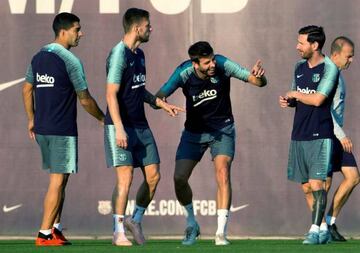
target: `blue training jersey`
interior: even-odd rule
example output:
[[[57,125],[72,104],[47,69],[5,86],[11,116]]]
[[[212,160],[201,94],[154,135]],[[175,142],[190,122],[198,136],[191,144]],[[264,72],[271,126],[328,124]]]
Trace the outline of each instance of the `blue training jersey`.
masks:
[[[167,82],[162,87],[158,93],[160,96],[169,97],[177,88],[181,87],[186,99],[186,116],[185,129],[189,131],[198,133],[209,132],[220,129],[234,122],[231,105],[230,94],[230,78],[233,77],[247,82],[250,72],[238,64],[221,55],[215,55],[216,67],[216,74],[210,78],[205,80],[201,79],[197,76],[190,60],[183,62],[175,71]]]
[[[107,83],[120,85],[119,91],[117,94],[117,98],[119,105],[120,115],[123,125],[125,126],[137,128],[148,128],[148,123],[145,116],[144,102],[146,75],[145,60],[143,51],[138,48],[133,53],[121,40],[111,51],[107,59],[106,71],[107,73]],[[112,125],[113,123],[108,108],[107,109],[105,120],[105,125]]]
[[[301,141],[329,138],[333,138],[333,123],[331,113],[331,106],[337,85],[338,82],[339,72],[335,64],[325,55],[324,61],[311,69],[306,60],[302,60],[297,63],[295,68],[294,77],[291,89],[299,92],[308,94],[315,93],[320,93],[328,98],[319,106],[306,105],[298,101],[296,105],[292,135],[292,140]]]
[[[74,136],[78,136],[76,119],[77,115],[77,98],[76,91],[86,90],[88,86],[81,61],[73,54],[61,45],[56,43],[52,43],[43,47],[33,58],[27,70],[26,77],[26,81],[34,86],[35,95],[34,100],[35,100],[34,131],[36,134],[49,135]]]
[[[346,94],[346,86],[345,81],[341,73],[340,72],[339,79],[338,86],[337,86],[335,94],[332,105],[331,111],[333,119],[334,127],[334,133],[336,137],[340,140],[347,136],[346,135],[342,128],[344,123],[345,100]]]

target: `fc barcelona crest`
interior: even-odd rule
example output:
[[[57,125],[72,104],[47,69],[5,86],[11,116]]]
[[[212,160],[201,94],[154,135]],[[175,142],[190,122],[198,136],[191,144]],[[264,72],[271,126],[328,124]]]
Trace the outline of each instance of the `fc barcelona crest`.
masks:
[[[316,73],[314,75],[313,73],[312,80],[315,84],[316,83],[320,81],[320,74]]]

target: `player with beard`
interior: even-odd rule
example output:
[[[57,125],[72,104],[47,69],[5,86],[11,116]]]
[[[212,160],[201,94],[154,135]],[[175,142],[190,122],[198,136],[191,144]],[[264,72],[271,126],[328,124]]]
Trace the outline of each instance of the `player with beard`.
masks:
[[[132,246],[131,242],[125,237],[124,226],[132,233],[136,244],[142,245],[146,242],[142,230],[141,223],[145,210],[153,198],[160,176],[159,165],[160,161],[155,141],[145,116],[144,102],[163,109],[173,116],[184,109],[166,103],[148,92],[145,88],[146,76],[144,52],[139,48],[140,44],[148,41],[152,29],[149,18],[149,14],[146,10],[131,8],[124,13],[123,22],[125,33],[122,41],[117,44],[111,51],[108,57],[106,66],[107,74],[106,98],[108,106],[105,121],[105,148],[107,167],[115,168],[117,181],[112,196],[114,227],[113,244],[119,246]],[[133,177],[133,170],[136,166],[141,168],[144,180],[137,192],[135,209],[133,215],[126,218],[124,217],[127,204],[129,191]]]
[[[322,27],[312,25],[304,27],[299,30],[297,49],[303,59],[296,64],[291,90],[284,96],[279,97],[280,106],[284,108],[289,107],[296,107],[288,159],[288,179],[302,184],[309,183],[313,191],[312,224],[308,234],[302,244],[320,244],[327,243],[330,238],[326,223],[321,225],[326,206],[326,192],[324,186],[327,175],[331,168],[331,160],[333,141],[333,123],[331,113],[331,106],[336,89],[339,72],[335,64],[327,56],[323,55],[321,51],[326,39],[325,34]]]
[[[188,52],[190,59],[181,64],[162,87],[156,95],[161,98],[167,98],[180,87],[186,98],[186,118],[185,127],[177,150],[174,177],[175,188],[177,199],[184,207],[187,223],[183,245],[193,245],[200,233],[200,229],[194,215],[192,199],[193,195],[188,181],[196,164],[200,161],[205,151],[209,148],[214,162],[217,185],[217,203],[218,225],[215,237],[215,245],[226,245],[230,243],[226,237],[226,229],[228,221],[232,193],[230,177],[230,170],[235,151],[235,129],[231,106],[230,93],[230,78],[233,77],[260,87],[265,86],[267,82],[260,61],[257,61],[251,72],[222,55],[215,55],[209,43],[204,41],[200,41],[190,46]]]

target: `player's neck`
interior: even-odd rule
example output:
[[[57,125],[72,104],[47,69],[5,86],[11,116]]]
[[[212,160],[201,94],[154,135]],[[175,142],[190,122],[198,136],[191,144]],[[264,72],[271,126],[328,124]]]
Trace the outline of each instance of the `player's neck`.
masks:
[[[323,62],[325,56],[319,51],[317,51],[313,53],[312,57],[308,59],[308,64],[310,68],[312,68],[316,66],[322,62]]]
[[[68,50],[70,50],[71,46],[63,40],[59,38],[56,38],[54,42],[52,43],[56,43],[61,45]]]
[[[136,39],[137,38],[133,36],[130,34],[125,34],[123,40],[124,44],[133,52],[135,53],[136,49],[138,48],[141,43],[141,42]]]

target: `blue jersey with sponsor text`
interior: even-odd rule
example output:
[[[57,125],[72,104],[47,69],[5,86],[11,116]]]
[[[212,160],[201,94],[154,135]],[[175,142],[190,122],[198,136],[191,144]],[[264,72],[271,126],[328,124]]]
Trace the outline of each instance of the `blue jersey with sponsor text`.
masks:
[[[216,67],[216,74],[207,80],[202,79],[197,76],[190,60],[183,62],[175,71],[170,78],[162,87],[158,93],[166,97],[170,96],[177,88],[181,87],[186,99],[186,116],[185,129],[189,131],[198,133],[209,132],[220,129],[234,122],[231,105],[230,94],[230,78],[233,77],[247,82],[250,72],[238,64],[221,55],[215,55]]]
[[[84,90],[88,87],[82,64],[78,58],[68,50],[61,45],[56,43],[52,43],[43,47],[33,58],[28,68],[26,75],[26,81],[30,83],[34,86],[35,100],[34,131],[36,134],[49,135],[74,136],[78,136],[76,119],[77,115],[77,98],[76,91]]]
[[[121,40],[111,51],[107,59],[106,72],[107,70],[107,84],[116,84],[120,85],[119,91],[117,94],[117,98],[119,105],[120,115],[123,125],[125,126],[137,128],[148,128],[148,123],[145,116],[144,102],[146,75],[145,60],[143,51],[141,49],[137,48],[135,52],[131,51]],[[107,109],[105,120],[105,125],[112,125],[113,123],[108,107]]]
[[[331,106],[338,82],[339,71],[334,63],[325,55],[324,61],[316,66],[311,68],[306,60],[302,60],[298,62],[295,68],[294,77],[292,85],[292,90],[307,94],[316,93],[320,93],[328,98],[319,106],[307,105],[298,101],[296,105],[292,135],[292,140],[301,141],[305,141],[318,139],[333,138],[333,123],[331,113]]]

